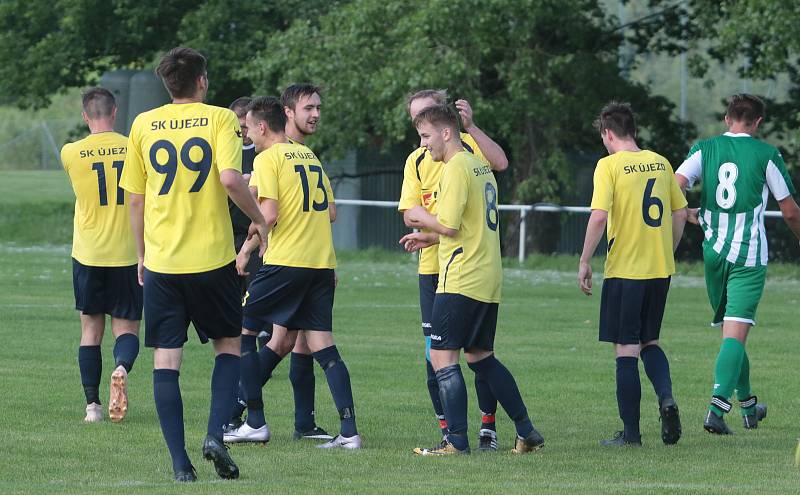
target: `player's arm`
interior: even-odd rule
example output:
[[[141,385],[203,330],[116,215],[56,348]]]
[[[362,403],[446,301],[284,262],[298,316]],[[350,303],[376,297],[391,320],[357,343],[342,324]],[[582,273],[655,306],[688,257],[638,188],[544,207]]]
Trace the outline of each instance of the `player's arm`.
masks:
[[[129,192],[129,212],[132,231],[136,244],[138,263],[138,283],[143,287],[143,265],[145,249],[144,236],[144,195]]]
[[[685,207],[672,212],[672,225],[673,247],[673,254],[678,246],[682,237],[688,216],[688,209]]]
[[[608,217],[608,212],[600,209],[593,209],[588,222],[583,248],[579,263],[578,281],[581,289],[587,296],[592,294],[592,270],[590,262],[605,231]]]
[[[269,229],[265,220],[258,206],[252,196],[249,188],[239,171],[234,169],[225,169],[220,172],[220,181],[231,199],[253,222],[249,230],[248,238],[251,238],[256,232],[260,235],[261,245],[260,255],[262,255],[266,249],[266,242]]]
[[[455,237],[458,233],[458,229],[447,227],[441,224],[437,217],[428,212],[423,206],[416,206],[407,211],[407,214],[411,223],[416,227],[427,229],[437,234],[449,237]]]
[[[790,195],[778,202],[778,204],[784,221],[797,238],[800,239],[800,209],[793,197]]]
[[[686,190],[692,187],[702,176],[702,151],[697,143],[690,150],[688,156],[675,172],[675,178],[680,189],[685,196]],[[700,208],[689,208],[687,211],[687,218],[688,222],[697,225],[699,224],[698,214]]]
[[[404,168],[404,175],[398,209],[403,216],[404,224],[410,228],[421,228],[421,226],[414,224],[409,215],[409,210],[415,206],[420,206],[421,188],[421,181],[417,174],[416,161],[419,151],[410,154],[407,159]]]
[[[329,203],[329,214],[330,222],[333,223],[336,221],[337,215],[337,211],[335,203]]]
[[[455,102],[455,105],[460,114],[465,131],[473,138],[492,169],[496,171],[505,171],[508,167],[508,160],[503,148],[493,140],[476,125],[473,119],[473,112],[468,100],[460,99]]]
[[[431,246],[439,243],[439,235],[433,232],[415,232],[406,235],[401,238],[399,242],[407,252],[414,252]]]

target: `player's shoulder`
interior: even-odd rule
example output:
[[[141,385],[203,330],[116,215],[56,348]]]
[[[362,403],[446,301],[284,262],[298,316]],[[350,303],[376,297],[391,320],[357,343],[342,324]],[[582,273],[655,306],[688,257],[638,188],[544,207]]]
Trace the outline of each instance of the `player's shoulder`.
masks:
[[[418,147],[409,154],[406,160],[406,166],[414,166],[419,167],[426,157],[430,157],[425,147]]]
[[[669,160],[663,155],[655,151],[651,150],[644,150],[648,155],[648,160],[652,163],[662,163],[666,165],[671,167]]]
[[[468,133],[464,132],[460,132],[460,137],[462,144],[467,151],[473,154],[481,152],[477,143],[472,136]]]

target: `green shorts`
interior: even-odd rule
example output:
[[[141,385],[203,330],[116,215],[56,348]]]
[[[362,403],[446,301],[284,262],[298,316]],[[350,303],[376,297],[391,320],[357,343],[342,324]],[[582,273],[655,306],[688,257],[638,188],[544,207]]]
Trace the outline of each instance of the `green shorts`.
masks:
[[[763,266],[748,267],[731,263],[714,251],[711,246],[704,246],[704,253],[705,276],[708,296],[714,314],[712,325],[716,326],[721,325],[724,320],[738,321],[755,325],[755,317],[757,308],[764,289],[767,267]]]

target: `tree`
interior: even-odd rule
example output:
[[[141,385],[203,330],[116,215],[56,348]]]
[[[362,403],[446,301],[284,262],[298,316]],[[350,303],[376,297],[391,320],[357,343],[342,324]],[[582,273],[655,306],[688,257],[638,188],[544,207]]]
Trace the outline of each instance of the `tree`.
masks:
[[[405,113],[404,96],[411,90],[428,87],[448,88],[453,96],[468,98],[475,108],[477,120],[484,129],[508,145],[511,152],[514,193],[505,197],[523,203],[560,201],[571,182],[574,171],[565,153],[577,150],[603,151],[601,142],[590,124],[602,105],[612,99],[630,101],[638,112],[646,137],[643,141],[674,160],[685,153],[685,137],[691,137],[691,128],[673,120],[673,105],[663,98],[649,96],[646,88],[621,78],[617,65],[617,52],[624,38],[614,31],[615,21],[606,17],[596,0],[434,0],[409,7],[406,2],[383,0],[357,0],[316,18],[298,21],[285,31],[273,35],[256,61],[244,70],[262,92],[274,93],[291,81],[310,80],[325,86],[326,125],[315,145],[342,152],[349,148],[374,144],[383,146],[416,140]]]

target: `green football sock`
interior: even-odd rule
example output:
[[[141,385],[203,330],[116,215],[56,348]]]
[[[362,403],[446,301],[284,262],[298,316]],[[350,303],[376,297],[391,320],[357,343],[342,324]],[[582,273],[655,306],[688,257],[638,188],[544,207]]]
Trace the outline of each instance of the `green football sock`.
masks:
[[[752,394],[749,375],[750,371],[749,359],[746,350],[743,355],[740,372],[736,388],[736,395],[738,400],[741,401],[748,399]],[[741,408],[741,415],[743,416],[755,414],[755,404],[747,408]]]
[[[722,342],[715,366],[715,383],[712,395],[722,397],[726,399],[730,398],[739,379],[743,358],[745,351],[743,344],[734,338],[725,338]],[[708,409],[720,416],[724,415],[724,411],[715,405],[711,404]]]

